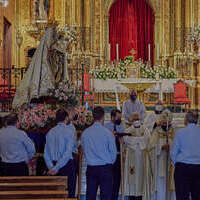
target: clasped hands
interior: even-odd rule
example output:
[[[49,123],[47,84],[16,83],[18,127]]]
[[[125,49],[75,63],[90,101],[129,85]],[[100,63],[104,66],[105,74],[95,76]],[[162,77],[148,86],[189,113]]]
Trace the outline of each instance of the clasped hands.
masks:
[[[118,135],[117,131],[112,131],[113,134],[116,138]],[[119,140],[122,145],[124,142],[123,137],[120,137]]]
[[[47,173],[47,175],[53,176],[57,174],[58,172],[54,170],[53,171],[54,165],[52,168],[51,167]]]

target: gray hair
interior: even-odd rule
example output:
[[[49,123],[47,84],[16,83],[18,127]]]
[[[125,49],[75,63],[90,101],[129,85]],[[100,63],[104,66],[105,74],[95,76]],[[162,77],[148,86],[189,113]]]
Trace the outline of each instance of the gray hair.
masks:
[[[188,123],[193,123],[197,124],[198,119],[196,115],[191,111],[188,111],[186,114],[185,119],[186,119]]]

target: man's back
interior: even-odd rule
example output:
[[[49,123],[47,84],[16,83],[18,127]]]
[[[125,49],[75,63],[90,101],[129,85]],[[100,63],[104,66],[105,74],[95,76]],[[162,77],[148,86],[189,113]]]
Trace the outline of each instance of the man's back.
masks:
[[[173,144],[171,152],[171,155],[174,162],[181,162],[189,164],[200,164],[200,128],[198,127],[194,124],[189,124],[187,127],[180,130],[176,133]]]
[[[106,128],[99,123],[94,123],[92,126],[84,131],[82,137],[82,143],[83,149],[86,159],[87,164],[92,166],[99,165],[113,164],[116,158],[116,151],[115,138],[113,134]]]
[[[3,162],[11,163],[15,163],[25,161],[27,161],[34,155],[35,151],[34,145],[24,132],[18,129],[14,126],[8,126],[8,127],[2,130],[0,136],[0,155],[2,159]]]
[[[46,137],[46,143],[44,157],[45,155],[45,159],[47,162],[47,166],[50,168],[52,161],[58,161],[63,157],[66,152],[68,152],[70,160],[71,159],[72,159],[73,138],[74,136],[73,131],[63,123],[59,123],[58,125],[49,131]],[[47,161],[50,159],[50,162]],[[60,169],[60,166],[59,167]]]

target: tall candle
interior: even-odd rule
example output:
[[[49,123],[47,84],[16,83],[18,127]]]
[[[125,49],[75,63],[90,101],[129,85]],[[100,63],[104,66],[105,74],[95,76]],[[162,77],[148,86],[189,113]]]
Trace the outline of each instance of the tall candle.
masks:
[[[119,44],[116,44],[116,56],[118,62],[119,59]]]
[[[167,48],[165,43],[164,48],[164,55],[166,58],[167,54]]]
[[[160,58],[160,54],[159,44],[159,42],[157,45],[157,60],[161,59]]]
[[[108,60],[109,62],[111,58],[110,54],[111,56],[111,46],[109,42],[108,47]]]
[[[193,44],[191,44],[191,51],[193,54]]]
[[[148,44],[148,60],[151,61],[151,46],[152,45]]]

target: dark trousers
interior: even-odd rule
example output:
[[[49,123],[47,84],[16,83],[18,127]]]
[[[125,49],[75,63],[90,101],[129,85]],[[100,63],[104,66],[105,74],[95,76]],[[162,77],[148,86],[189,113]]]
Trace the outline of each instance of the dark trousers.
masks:
[[[29,170],[27,164],[25,162],[15,163],[9,163],[1,162],[2,168],[1,166],[2,171],[2,175],[5,176],[28,176],[29,174]]]
[[[187,164],[181,163],[177,163],[175,167],[174,179],[175,179],[176,198],[176,200],[190,200],[190,194],[191,196],[191,200],[200,200],[200,165]]]
[[[130,200],[142,200],[142,196],[134,197],[136,196],[130,196]]]
[[[114,164],[113,165],[113,183],[112,196],[112,200],[117,200],[118,198],[120,186],[121,176],[121,162],[120,157],[121,159],[120,155],[117,155],[117,158]]]
[[[73,159],[74,165],[73,163],[74,169],[74,179],[73,184],[75,185],[72,186],[73,190],[73,194],[75,195],[76,187],[77,179],[79,168],[79,163],[78,154],[73,153]]]
[[[87,166],[86,179],[87,183],[86,200],[96,200],[97,191],[99,186],[100,186],[100,194],[101,200],[111,200],[112,196],[113,180],[113,165],[109,164],[108,165],[98,166]]]
[[[70,198],[74,198],[75,196],[75,190],[76,182],[75,173],[74,162],[71,158],[71,160],[69,160],[67,164],[59,170],[58,174],[56,175],[61,176],[67,176],[68,178],[68,182],[67,180],[68,186],[68,197]],[[56,164],[55,160],[54,163],[55,164]]]
[[[46,166],[45,161],[43,157],[39,157],[37,158],[36,167],[36,176],[43,176],[47,174],[45,173],[49,170],[48,169]]]

